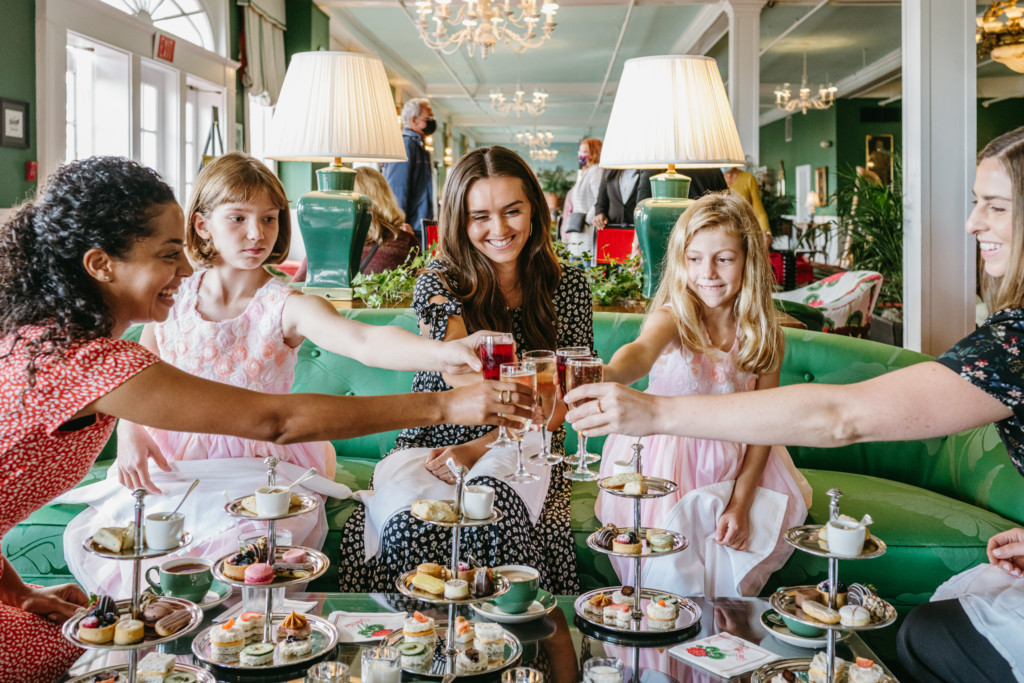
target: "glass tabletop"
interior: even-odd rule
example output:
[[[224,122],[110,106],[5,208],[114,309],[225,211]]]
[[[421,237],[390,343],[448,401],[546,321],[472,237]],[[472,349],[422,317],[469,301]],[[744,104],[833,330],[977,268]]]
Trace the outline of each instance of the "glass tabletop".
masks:
[[[675,644],[663,642],[639,646],[608,642],[592,627],[577,619],[573,607],[575,596],[556,596],[557,608],[544,617],[523,624],[502,624],[521,641],[524,650],[519,666],[529,666],[541,671],[549,683],[570,683],[581,680],[581,662],[593,657],[619,657],[627,667],[625,681],[654,683],[719,681],[723,680],[694,668],[668,653]],[[716,633],[727,632],[752,642],[785,658],[810,657],[818,650],[788,644],[770,635],[760,623],[761,614],[770,607],[767,601],[757,598],[718,599],[694,598],[703,613],[699,632],[687,634],[680,642],[700,639]],[[329,617],[333,612],[364,613],[382,613],[418,610],[434,618],[447,619],[447,610],[412,600],[400,594],[294,593],[286,594],[286,599],[316,603],[309,613]],[[198,665],[191,652],[191,641],[222,614],[237,606],[239,598],[237,593],[224,603],[206,612],[203,625],[192,633],[159,647],[159,651],[177,655],[179,662]],[[76,664],[70,675],[75,676],[127,662],[127,653],[90,650]],[[340,642],[332,659],[349,663],[354,681],[359,681],[359,653],[363,648],[374,645],[376,641],[367,640],[359,642]],[[859,636],[852,634],[846,641],[837,644],[837,655],[850,662],[856,657],[877,658]],[[269,670],[265,675],[218,677],[218,681],[251,681],[255,683],[302,683],[301,673],[291,672],[288,677]],[[457,608],[457,614],[481,621],[481,616],[467,606]],[[729,680],[747,683],[751,678],[747,675]],[[355,636],[343,631],[342,641]],[[419,680],[406,674],[403,681]]]

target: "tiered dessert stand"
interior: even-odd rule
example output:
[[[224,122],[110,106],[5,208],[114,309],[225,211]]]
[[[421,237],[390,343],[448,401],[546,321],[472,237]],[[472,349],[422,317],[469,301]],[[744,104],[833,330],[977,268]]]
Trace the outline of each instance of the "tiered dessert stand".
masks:
[[[416,570],[404,573],[395,580],[399,591],[408,597],[431,604],[448,606],[448,622],[437,622],[438,641],[429,670],[413,669],[402,669],[408,673],[419,677],[441,678],[452,676],[458,678],[491,677],[517,662],[522,653],[522,645],[515,635],[504,630],[505,646],[505,657],[503,662],[482,672],[458,673],[456,665],[455,630],[456,610],[459,605],[470,605],[490,600],[507,592],[510,587],[508,580],[498,575],[494,576],[494,591],[490,595],[478,597],[470,596],[463,599],[450,599],[429,594],[414,588],[408,581]],[[451,575],[457,577],[460,558],[460,530],[464,528],[490,525],[502,519],[504,515],[499,509],[493,508],[490,518],[480,520],[467,518],[462,513],[462,496],[468,471],[465,466],[457,466],[450,457],[446,464],[456,478],[454,501],[448,501],[455,513],[457,522],[439,522],[415,518],[425,523],[452,529]],[[397,630],[385,638],[384,646],[399,646],[403,640],[402,630]]]
[[[648,485],[648,493],[632,494],[619,490],[601,487],[602,492],[634,500],[634,520],[633,531],[642,545],[641,553],[635,554],[621,553],[599,545],[596,540],[597,532],[587,539],[588,546],[597,552],[609,555],[635,559],[635,575],[632,611],[629,626],[606,624],[600,617],[596,618],[587,611],[587,605],[594,596],[622,588],[616,587],[594,590],[579,596],[574,604],[577,618],[594,627],[609,640],[627,645],[636,640],[673,640],[677,642],[698,628],[701,617],[701,610],[696,604],[685,597],[663,591],[642,587],[642,559],[655,559],[675,554],[686,549],[689,543],[683,535],[669,531],[661,531],[673,537],[673,547],[665,551],[653,552],[648,544],[642,544],[648,529],[641,526],[641,500],[657,498],[673,493],[678,487],[674,482],[654,477],[645,477],[643,481]],[[652,599],[661,595],[667,595],[677,600],[679,615],[673,627],[654,630],[648,628],[645,614],[641,607],[641,599]],[[642,445],[638,442],[632,446],[634,454],[629,464],[635,472],[642,474]]]
[[[128,552],[114,552],[95,544],[92,537],[85,540],[83,547],[90,553],[112,560],[128,560],[132,562],[132,594],[130,600],[115,601],[119,614],[128,613],[134,619],[138,618],[141,610],[140,601],[141,560],[162,557],[185,547],[191,543],[192,537],[188,531],[182,533],[178,545],[173,548],[159,550],[146,547],[144,542],[145,490],[137,489],[132,493],[135,498],[134,513],[135,532],[133,549]],[[165,597],[160,599],[178,604],[190,614],[191,619],[184,627],[170,636],[146,638],[137,643],[121,645],[111,642],[103,644],[91,643],[78,638],[79,623],[86,617],[85,611],[66,621],[61,628],[64,637],[76,645],[85,649],[128,650],[129,658],[127,665],[107,667],[72,679],[72,683],[76,681],[91,680],[95,672],[115,670],[126,676],[129,683],[135,683],[137,678],[138,650],[174,640],[196,629],[202,623],[203,613],[199,606],[189,601],[177,598]],[[214,683],[213,677],[203,670],[187,665],[175,663],[175,671],[192,673],[203,683]]]
[[[770,604],[778,613],[800,623],[826,630],[827,681],[836,680],[835,661],[837,633],[841,631],[867,631],[882,628],[893,624],[897,615],[891,604],[885,603],[886,609],[884,619],[857,626],[838,624],[826,624],[810,618],[797,609],[790,592],[797,586],[779,590],[770,597]],[[838,560],[860,560],[880,557],[887,551],[883,541],[869,534],[861,554],[855,557],[837,556],[821,548],[818,543],[818,532],[823,525],[804,525],[788,529],[784,539],[798,550],[828,559],[829,607],[837,610]],[[755,671],[752,676],[752,683],[769,683],[775,675],[787,670],[795,673],[808,671],[811,658],[792,658],[772,662]],[[830,498],[829,520],[839,520],[839,499],[844,494],[834,487],[826,492]]]
[[[265,621],[262,642],[273,643],[273,626],[284,619],[284,615],[274,616],[274,589],[307,583],[323,575],[329,566],[329,558],[318,550],[301,546],[277,546],[276,539],[276,521],[312,512],[322,503],[318,496],[299,493],[300,509],[275,517],[266,517],[253,514],[242,506],[243,497],[225,503],[224,509],[230,516],[267,522],[267,551],[268,563],[272,565],[285,552],[294,547],[299,547],[306,552],[308,561],[314,566],[308,575],[293,578],[277,577],[269,584],[250,584],[227,577],[222,570],[222,564],[237,553],[231,553],[214,561],[213,572],[217,579],[229,585],[265,591],[264,613]],[[273,671],[307,663],[333,651],[339,638],[337,628],[325,618],[304,614],[312,628],[311,636],[312,648],[308,654],[285,658],[275,653],[275,663],[257,666],[246,665],[237,660],[233,662],[226,662],[212,657],[208,629],[193,640],[192,653],[209,668],[218,668],[236,673]],[[279,460],[270,456],[267,460],[267,482],[270,487],[276,485],[276,467]]]

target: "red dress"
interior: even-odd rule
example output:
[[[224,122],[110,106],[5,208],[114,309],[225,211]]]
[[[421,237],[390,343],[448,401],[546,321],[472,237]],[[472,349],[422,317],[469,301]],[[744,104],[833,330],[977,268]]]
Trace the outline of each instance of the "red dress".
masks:
[[[27,389],[25,339],[12,345],[12,336],[0,340],[0,513],[0,537],[31,514],[82,480],[114,430],[116,418],[98,413],[91,424],[70,432],[61,429],[78,411],[159,360],[137,343],[106,338],[75,344],[63,355],[38,358],[34,387]],[[48,682],[58,680],[81,654],[81,650],[64,639],[59,625],[39,616],[0,602],[0,683]],[[39,336],[40,328],[28,326],[20,330],[26,338]]]

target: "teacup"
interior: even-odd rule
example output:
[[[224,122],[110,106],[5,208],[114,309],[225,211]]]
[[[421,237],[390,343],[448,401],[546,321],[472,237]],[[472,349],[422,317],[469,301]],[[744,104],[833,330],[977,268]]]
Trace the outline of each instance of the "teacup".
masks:
[[[160,512],[147,515],[145,523],[145,538],[147,547],[152,549],[161,550],[175,549],[179,546],[184,525],[184,515],[179,512],[171,514]]]
[[[212,569],[212,561],[202,558],[186,557],[168,561],[162,565],[150,567],[145,574],[146,580],[154,590],[158,590],[162,595],[184,599],[196,603],[200,603],[210,589],[213,580]],[[159,571],[159,582],[155,582],[151,576],[152,571]]]
[[[263,486],[255,490],[256,507],[258,516],[263,517],[281,517],[287,514],[290,506],[290,491],[281,486]]]
[[[827,538],[829,553],[841,557],[856,557],[861,554],[866,540],[867,528],[858,522],[843,520],[830,520],[828,524]]]
[[[504,612],[511,614],[519,614],[527,611],[537,597],[539,586],[539,572],[532,567],[521,565],[506,565],[493,568],[495,572],[510,582],[510,589],[505,593],[491,600],[495,605]]]
[[[472,519],[487,519],[491,517],[493,513],[493,505],[495,492],[493,487],[481,485],[470,485],[465,488],[463,494],[462,505],[465,516]]]

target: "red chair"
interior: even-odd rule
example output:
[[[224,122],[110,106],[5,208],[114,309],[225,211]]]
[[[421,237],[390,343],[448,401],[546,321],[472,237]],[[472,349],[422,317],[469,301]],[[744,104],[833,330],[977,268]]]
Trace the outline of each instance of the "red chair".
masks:
[[[596,230],[596,261],[600,264],[626,261],[630,255],[635,235],[635,230],[631,228],[608,228]]]
[[[438,242],[438,226],[436,220],[422,219],[421,224],[421,247],[424,253],[425,253],[434,245]]]

